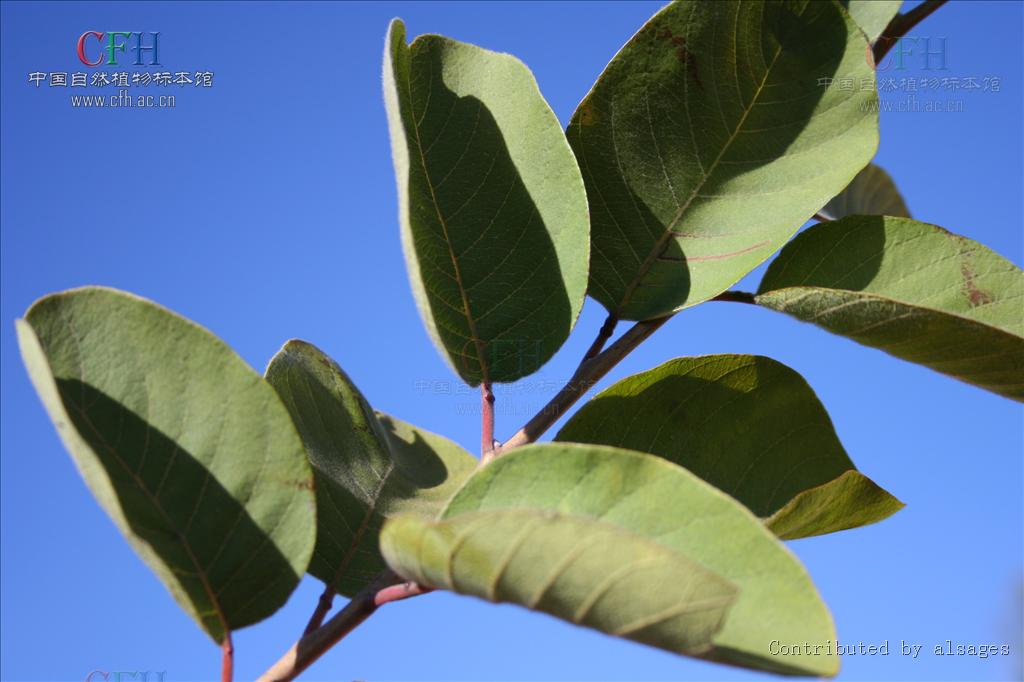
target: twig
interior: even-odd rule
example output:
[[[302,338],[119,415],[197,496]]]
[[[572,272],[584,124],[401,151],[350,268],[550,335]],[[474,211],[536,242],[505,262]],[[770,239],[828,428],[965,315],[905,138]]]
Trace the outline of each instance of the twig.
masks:
[[[885,28],[873,46],[873,57],[876,68],[882,60],[896,43],[914,27],[944,4],[947,0],[926,0],[908,12],[895,16]]]
[[[596,338],[582,359],[587,360],[598,355],[613,333],[619,319],[613,314],[609,314],[604,323],[600,329]]]
[[[828,222],[833,220],[821,212],[816,212],[813,217],[814,219],[820,222]]]
[[[495,398],[493,393],[491,384],[488,382],[482,382],[481,387],[482,425],[481,434],[481,455],[482,461],[489,461],[495,448],[494,431],[494,406]]]
[[[280,659],[259,678],[257,682],[283,682],[293,680],[329,649],[346,636],[384,604],[426,593],[431,590],[410,582],[406,582],[389,570],[385,570],[372,583],[355,595],[347,605],[321,627],[309,634],[305,635],[288,650]]]
[[[756,304],[755,295],[749,292],[730,290],[722,293],[710,300],[717,301],[736,302],[750,304]]]
[[[233,678],[233,674],[234,650],[230,631],[226,631],[224,639],[222,643],[222,659],[221,682],[232,682]]]
[[[538,438],[568,410],[579,398],[635,348],[673,316],[672,315],[646,321],[638,322],[609,347],[594,357],[584,359],[566,385],[544,407],[507,441],[501,445],[499,455],[513,448],[533,442]]]
[[[330,586],[326,586],[323,592],[319,598],[318,603],[304,631],[303,635],[307,635],[320,627],[324,619],[331,609],[336,591]]]

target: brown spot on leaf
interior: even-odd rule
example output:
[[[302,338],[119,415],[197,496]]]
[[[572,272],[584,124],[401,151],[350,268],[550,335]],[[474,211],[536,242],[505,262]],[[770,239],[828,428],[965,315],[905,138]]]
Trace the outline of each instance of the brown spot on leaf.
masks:
[[[703,89],[702,83],[700,79],[696,56],[687,48],[685,37],[674,35],[672,31],[667,27],[663,27],[655,31],[655,37],[659,39],[668,40],[676,48],[675,51],[678,61],[683,64],[687,72],[693,79],[697,86]]]
[[[582,126],[590,126],[594,125],[600,121],[600,117],[594,107],[593,103],[588,98],[580,107],[578,117],[579,124]]]
[[[976,281],[977,275],[968,262],[964,261],[961,265],[961,274],[963,278],[963,290],[971,307],[976,307],[987,304],[992,302],[992,298],[990,293],[978,287]]]
[[[991,303],[993,299],[990,293],[977,285],[977,274],[971,263],[971,257],[975,249],[971,242],[967,239],[943,229],[939,228],[943,234],[947,236],[956,244],[960,258],[960,270],[963,281],[962,291],[972,308]]]

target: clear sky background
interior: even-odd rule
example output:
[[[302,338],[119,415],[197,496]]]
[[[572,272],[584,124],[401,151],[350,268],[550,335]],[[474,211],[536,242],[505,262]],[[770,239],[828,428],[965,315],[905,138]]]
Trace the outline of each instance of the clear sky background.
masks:
[[[395,191],[381,90],[381,53],[388,19],[401,15],[413,35],[433,31],[519,56],[535,73],[542,90],[563,124],[616,50],[660,4],[624,3],[211,4],[115,3],[33,4],[2,4],[2,210],[2,423],[2,668],[3,680],[83,679],[91,671],[166,671],[166,680],[212,679],[219,670],[219,651],[180,609],[130,549],[83,485],[27,379],[19,358],[13,322],[35,298],[90,282],[127,289],[160,302],[215,331],[258,370],[289,337],[308,339],[335,357],[377,408],[451,437],[475,452],[479,436],[475,394],[461,390],[428,339],[413,305],[400,249]],[[858,467],[909,505],[892,519],[866,528],[792,543],[833,611],[842,644],[890,642],[890,656],[844,658],[841,679],[931,680],[1020,679],[1024,423],[1019,405],[763,309],[713,302],[681,314],[613,372],[602,385],[676,356],[724,352],[767,354],[797,369],[817,391]],[[919,101],[963,99],[964,112],[883,112],[878,163],[893,174],[915,216],[975,239],[1022,263],[1022,4],[953,1],[911,34],[946,39],[946,71],[924,71],[921,58],[908,59],[901,76],[998,77],[1000,91],[919,91]],[[767,679],[758,674],[697,662],[576,628],[525,610],[442,593],[386,607],[312,668],[307,679],[606,680]],[[74,43],[85,30],[161,31],[161,60],[167,70],[214,71],[213,88],[181,90],[174,109],[74,110],[66,89],[31,86],[29,72],[80,71]],[[565,380],[604,318],[599,305],[588,301],[574,336],[551,363],[519,389],[500,388],[498,434],[507,437],[549,398],[554,384]],[[252,678],[278,657],[302,630],[321,588],[308,577],[276,617],[236,633],[237,680]],[[1018,658],[936,657],[931,648],[949,639],[955,644],[1010,644]],[[899,655],[900,640],[925,646],[917,660]],[[754,289],[760,270],[743,283]]]

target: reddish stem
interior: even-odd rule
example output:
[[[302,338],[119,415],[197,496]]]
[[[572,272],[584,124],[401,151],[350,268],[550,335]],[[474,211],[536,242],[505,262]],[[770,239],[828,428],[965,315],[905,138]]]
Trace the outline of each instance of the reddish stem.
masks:
[[[378,607],[387,603],[397,601],[431,592],[432,588],[423,587],[417,583],[410,581],[384,588],[378,591],[374,598],[374,603]]]
[[[233,676],[234,650],[230,631],[228,630],[222,643],[222,661],[221,682],[232,682]]]
[[[481,456],[486,460],[490,456],[494,449],[494,405],[495,399],[490,382],[482,382],[481,388],[482,425],[481,446]]]
[[[258,682],[285,682],[294,679],[329,649],[346,636],[374,613],[381,605],[432,591],[411,582],[400,582],[400,578],[390,571],[385,571],[368,586],[355,595],[348,604],[322,626],[299,640],[269,669],[260,677]]]
[[[497,450],[499,456],[512,449],[535,441],[569,409],[574,403],[628,354],[672,317],[671,314],[664,317],[636,323],[608,348],[593,357],[584,359],[566,385],[533,417],[517,432]]]

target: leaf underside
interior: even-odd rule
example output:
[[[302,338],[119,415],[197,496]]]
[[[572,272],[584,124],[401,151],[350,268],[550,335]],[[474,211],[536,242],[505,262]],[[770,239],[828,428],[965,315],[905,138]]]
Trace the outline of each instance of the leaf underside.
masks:
[[[911,218],[908,208],[892,179],[885,170],[873,164],[869,164],[861,171],[842,192],[831,200],[819,212],[833,220],[852,215],[882,215]]]
[[[659,11],[617,54],[575,113],[566,133],[580,164],[592,210],[590,294],[621,319],[650,319],[699,303],[722,292],[780,248],[819,208],[842,190],[875,153],[878,137],[874,73],[866,58],[866,38],[846,12],[832,2],[776,3],[682,0]],[[873,84],[869,89],[824,87],[829,78]]]
[[[764,356],[714,355],[679,358],[622,380],[598,394],[572,416],[556,437],[558,441],[602,444],[650,453],[676,463],[738,500],[760,517],[769,517],[804,494],[816,500],[830,499],[837,505],[826,515],[805,500],[788,511],[789,538],[823,534],[883,520],[903,506],[863,475],[845,477],[855,468],[838,438],[828,414],[807,382],[795,370]]]
[[[556,117],[542,97],[530,72],[518,59],[439,36],[422,36],[407,46],[404,24],[394,19],[388,33],[384,63],[384,89],[398,189],[402,239],[413,292],[431,337],[451,366],[469,384],[512,381],[537,371],[565,341],[579,313],[586,292],[589,236],[588,208],[580,172]]]
[[[404,512],[428,519],[436,517],[462,480],[474,469],[478,461],[459,446],[442,437],[373,411],[361,393],[337,364],[315,346],[293,339],[271,360],[266,373],[267,381],[277,390],[301,436],[314,471],[317,494],[317,541],[309,573],[349,597],[370,583],[385,566],[379,550],[379,534],[386,517]]]
[[[304,573],[314,544],[315,522],[311,472],[298,437],[286,411],[270,386],[225,344],[204,329],[148,301],[116,290],[91,287],[48,296],[35,303],[17,324],[22,355],[37,391],[92,493],[130,543],[188,613],[219,643],[228,632],[268,617],[284,603]]]
[[[896,16],[902,4],[902,0],[839,0],[839,3],[845,7],[855,21],[866,34],[869,42],[874,43],[891,20]]]
[[[902,218],[871,216],[852,216],[809,228],[784,249],[767,270],[756,299],[757,303],[815,324],[830,331],[1015,400],[1024,402],[1024,274],[1020,268],[977,242],[928,224]]]
[[[381,541],[389,563],[397,572],[424,585],[481,597],[493,602],[512,602],[553,615],[569,622],[684,654],[699,655],[710,650],[713,635],[719,630],[738,590],[732,583],[666,547],[608,524],[584,517],[532,510],[518,509],[461,514],[445,521],[431,522],[412,517],[400,517],[387,526]]]
[[[702,658],[746,667],[790,674],[833,675],[839,667],[835,656],[770,656],[769,645],[772,640],[823,643],[836,637],[830,616],[801,564],[745,507],[676,465],[651,455],[602,446],[547,443],[518,448],[471,475],[445,509],[441,520],[453,526],[472,523],[464,518],[484,511],[499,514],[517,511],[583,519],[612,527],[680,555],[736,585],[740,590],[719,631],[713,635],[711,648],[698,654]],[[442,555],[450,557],[457,570],[443,583],[486,598],[492,595],[478,588],[499,573],[502,562],[530,567],[551,553],[571,564],[577,554],[556,553],[554,548],[537,550],[515,531],[502,531],[501,549],[460,558],[458,542],[438,541],[444,551],[432,553],[400,538],[396,531],[386,552],[393,568],[414,580],[425,572],[433,580]],[[517,586],[515,576],[502,576],[499,596],[529,607],[528,585]],[[621,544],[595,539],[593,551],[606,555],[600,561],[616,562]],[[648,604],[649,589],[641,584],[629,593]],[[663,626],[693,632],[684,619]],[[581,601],[569,601],[558,615],[579,609]],[[695,654],[693,650],[669,647],[658,641],[648,642],[680,653]],[[506,522],[528,535],[528,522]],[[581,524],[577,534],[586,549],[587,532]],[[699,630],[705,631],[708,615],[700,613]],[[618,625],[599,628],[614,633]],[[604,570],[602,579],[617,574]]]

